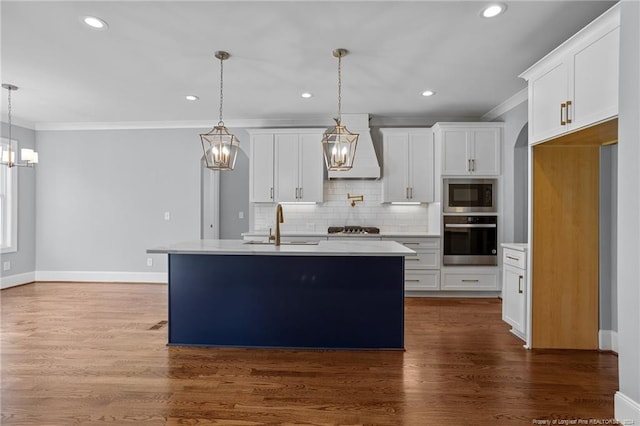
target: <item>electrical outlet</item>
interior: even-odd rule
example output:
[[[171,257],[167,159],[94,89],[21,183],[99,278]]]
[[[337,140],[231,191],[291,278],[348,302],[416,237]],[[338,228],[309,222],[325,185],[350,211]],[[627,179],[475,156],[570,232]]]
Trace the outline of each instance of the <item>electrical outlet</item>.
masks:
[[[153,258],[148,257],[146,263],[148,267],[153,266]]]
[[[11,269],[11,263],[10,261],[7,261],[3,262],[3,270],[6,271],[7,271]]]
[[[244,213],[243,211],[239,211],[238,214],[238,218],[240,219],[244,219]]]
[[[171,215],[169,211],[165,212],[164,213],[164,219],[165,221],[169,221],[171,217]]]

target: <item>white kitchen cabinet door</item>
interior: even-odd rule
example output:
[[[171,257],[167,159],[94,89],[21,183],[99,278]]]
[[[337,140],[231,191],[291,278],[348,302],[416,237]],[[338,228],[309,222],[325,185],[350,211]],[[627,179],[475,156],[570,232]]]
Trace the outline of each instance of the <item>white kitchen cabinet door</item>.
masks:
[[[385,135],[383,143],[383,154],[384,158],[383,167],[383,202],[404,202],[408,201],[408,185],[408,135],[404,133]]]
[[[434,168],[435,164],[434,157],[434,143],[431,129],[399,129],[383,129],[383,202],[418,202],[425,203],[434,201]]]
[[[572,119],[571,128],[581,128],[618,115],[618,95],[619,91],[618,82],[619,58],[619,26],[581,50],[574,55],[573,92],[573,104],[569,114]]]
[[[528,81],[529,107],[529,144],[536,144],[597,123],[615,117],[618,113],[618,97],[619,43],[620,10],[617,4],[519,76]]]
[[[559,62],[546,72],[529,82],[530,134],[531,141],[537,141],[546,139],[562,133],[566,131],[566,124],[565,120],[566,114],[565,108],[568,97],[568,68],[567,64],[563,62]],[[561,107],[564,103],[565,107]]]
[[[442,154],[442,175],[468,175],[470,172],[470,161],[471,153],[469,152],[470,144],[469,139],[471,135],[466,129],[443,129],[441,132]]]
[[[512,326],[517,335],[521,337],[525,336],[526,330],[526,275],[524,270],[508,265],[503,265],[503,320]]]
[[[501,127],[473,127],[468,125],[459,127],[443,128],[439,130],[439,140],[441,144],[442,160],[442,175],[464,176],[475,175],[500,175],[501,169],[500,163],[501,159]]]
[[[298,191],[299,186],[298,182],[299,166],[299,145],[298,140],[299,138],[297,134],[275,134],[275,172],[274,176],[275,188],[275,197],[277,202],[294,202],[298,201]]]
[[[501,136],[499,128],[490,128],[486,129],[473,130],[473,141],[472,148],[471,165],[471,170],[472,174],[483,175],[499,175],[501,169],[500,165],[501,155]]]
[[[322,140],[322,134],[302,134],[299,140],[299,188],[298,193],[299,197],[298,201],[307,202],[323,202],[324,163],[321,140]]]
[[[409,134],[408,157],[409,170],[408,173],[410,201],[415,202],[429,203],[434,201],[434,167],[435,163],[434,158],[434,144],[431,130],[429,132],[417,134]]]
[[[250,173],[250,202],[274,202],[274,139],[272,134],[256,134],[251,136]]]

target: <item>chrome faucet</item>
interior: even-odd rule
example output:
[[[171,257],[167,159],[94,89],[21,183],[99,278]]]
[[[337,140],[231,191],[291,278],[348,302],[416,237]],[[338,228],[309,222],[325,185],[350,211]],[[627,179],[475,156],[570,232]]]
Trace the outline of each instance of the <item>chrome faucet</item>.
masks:
[[[275,230],[275,236],[271,237],[270,235],[270,239],[272,238],[275,240],[274,245],[276,246],[280,246],[281,244],[281,239],[280,224],[284,222],[284,218],[282,206],[281,204],[277,204],[276,211],[276,218],[275,222],[276,227]]]

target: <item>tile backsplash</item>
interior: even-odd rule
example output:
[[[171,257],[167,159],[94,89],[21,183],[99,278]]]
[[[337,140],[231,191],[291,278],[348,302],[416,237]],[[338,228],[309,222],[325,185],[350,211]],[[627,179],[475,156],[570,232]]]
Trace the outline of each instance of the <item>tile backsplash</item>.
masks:
[[[285,223],[281,225],[281,232],[325,232],[329,226],[343,226],[347,225],[376,226],[380,228],[382,233],[403,232],[427,232],[440,233],[440,203],[413,205],[401,205],[381,204],[381,198],[382,182],[366,180],[324,180],[324,202],[320,204],[284,204]],[[275,208],[273,204],[253,204],[252,221],[252,230],[259,232],[265,231],[274,226],[275,214]],[[354,195],[364,195],[364,202],[357,202],[353,208],[347,198],[347,193]]]

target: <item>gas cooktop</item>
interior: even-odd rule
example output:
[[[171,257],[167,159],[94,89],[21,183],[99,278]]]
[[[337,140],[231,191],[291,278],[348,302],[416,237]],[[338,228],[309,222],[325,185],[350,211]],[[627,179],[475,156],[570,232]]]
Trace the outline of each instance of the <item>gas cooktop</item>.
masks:
[[[352,235],[373,234],[380,234],[380,229],[376,227],[354,226],[346,226],[342,227],[328,227],[328,234],[345,234]]]

